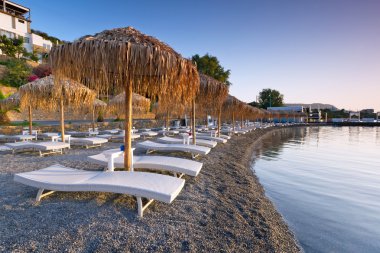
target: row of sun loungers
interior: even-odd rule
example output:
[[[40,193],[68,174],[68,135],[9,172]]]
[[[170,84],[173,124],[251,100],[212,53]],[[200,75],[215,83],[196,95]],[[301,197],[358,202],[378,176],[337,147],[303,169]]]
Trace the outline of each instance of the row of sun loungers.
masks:
[[[118,149],[113,149],[88,157],[88,161],[107,167],[107,171],[90,171],[68,168],[58,164],[40,170],[16,174],[13,180],[39,189],[36,198],[37,202],[55,191],[85,191],[108,192],[132,195],[137,199],[138,214],[141,218],[145,209],[155,200],[170,204],[183,189],[185,181],[181,176],[186,175],[196,177],[201,171],[203,164],[196,161],[181,158],[165,156],[133,156],[132,172],[120,171],[115,171],[114,168],[124,168],[123,152]],[[136,144],[137,148],[146,150],[147,154],[155,151],[164,152],[181,152],[190,153],[193,158],[200,155],[206,155],[219,143],[226,143],[231,134],[231,129],[224,128],[227,135],[215,136],[215,131],[209,132],[202,128],[202,132],[197,134],[197,146],[186,142],[191,136],[185,134],[184,139],[165,136],[171,134],[187,133],[190,129],[163,130],[159,132],[154,132],[148,129],[137,134],[146,137],[151,137],[161,133],[164,137],[158,139],[159,143],[151,141],[144,141]],[[106,138],[93,137],[87,138],[70,138],[70,144],[88,147],[92,145],[100,145],[114,138],[119,138],[123,141],[124,135],[118,130],[113,131],[103,131],[101,136]],[[167,171],[174,174],[174,177],[160,174],[137,171],[135,169]],[[49,142],[50,147],[63,144],[69,145],[68,143],[56,142]],[[234,132],[244,134],[254,128],[237,130]],[[33,149],[37,147],[38,143],[28,143]],[[147,203],[143,205],[142,198],[147,199]],[[44,193],[45,189],[49,192]]]

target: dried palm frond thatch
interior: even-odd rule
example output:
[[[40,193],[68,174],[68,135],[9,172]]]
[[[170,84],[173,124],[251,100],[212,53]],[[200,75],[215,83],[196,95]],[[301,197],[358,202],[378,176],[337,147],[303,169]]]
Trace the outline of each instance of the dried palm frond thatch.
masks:
[[[132,93],[146,94],[151,98],[159,98],[165,103],[176,101],[192,102],[199,88],[199,76],[196,68],[190,60],[186,59],[166,44],[153,37],[146,35],[131,27],[103,31],[93,36],[83,37],[76,41],[52,47],[49,57],[53,73],[59,79],[68,77],[81,82],[90,88],[102,93],[115,94],[125,91],[126,96],[125,111],[126,125],[124,161],[126,170],[131,169],[131,159],[130,155],[131,147],[132,105]]]
[[[83,37],[76,41],[60,45],[53,48],[50,54],[50,62],[52,66],[53,73],[59,77],[68,77],[81,82],[90,88],[105,93],[112,91],[113,94],[125,91],[125,86],[131,86],[133,91],[140,94],[146,94],[150,97],[170,95],[172,99],[177,99],[190,103],[197,92],[199,88],[199,79],[197,70],[190,60],[184,58],[170,47],[166,44],[153,37],[146,35],[131,27],[103,31],[93,36]]]
[[[245,103],[244,103],[235,97],[230,95],[228,95],[227,99],[224,101],[223,106],[223,113],[224,111],[223,117],[232,119],[233,130],[235,130],[235,116],[237,116],[241,110],[242,110]]]
[[[70,79],[66,78],[59,80],[58,85],[55,84],[55,77],[51,75],[46,77],[39,79],[21,86],[19,90],[21,99],[20,104],[22,109],[30,106],[34,109],[56,110],[60,105],[60,101],[63,101],[63,105],[70,105],[70,107],[76,107],[91,106],[96,97],[96,93],[80,83]]]
[[[221,115],[222,105],[228,95],[229,90],[227,85],[209,76],[200,73],[200,89],[197,95],[196,101],[198,108],[202,108],[204,112],[200,112],[200,114],[206,115],[210,114],[218,117],[218,136],[220,136],[221,119]]]
[[[133,113],[144,114],[150,111],[150,105],[151,104],[150,99],[135,93],[133,93],[132,97],[132,101]],[[125,92],[122,93],[109,100],[107,111],[111,113],[125,113]]]
[[[41,109],[49,111],[60,109],[62,138],[64,142],[64,106],[77,107],[83,108],[83,106],[91,107],[96,96],[96,93],[79,83],[67,78],[63,78],[59,81],[52,75],[48,76],[23,85],[19,88],[20,98],[20,106],[22,110],[28,108],[29,112],[29,126],[30,134],[32,131],[32,109]]]

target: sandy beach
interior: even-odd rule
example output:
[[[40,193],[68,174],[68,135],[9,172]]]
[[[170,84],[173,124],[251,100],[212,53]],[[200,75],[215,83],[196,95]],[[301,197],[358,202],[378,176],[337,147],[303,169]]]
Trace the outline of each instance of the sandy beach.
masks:
[[[116,252],[120,251],[145,252],[300,252],[293,235],[279,213],[265,195],[263,188],[250,167],[254,147],[264,135],[274,129],[264,129],[240,136],[236,136],[223,145],[219,144],[206,156],[199,159],[204,165],[199,176],[194,178],[185,175],[186,183],[184,189],[172,204],[167,204],[156,202],[148,208],[142,219],[136,215],[136,203],[134,197],[117,194],[81,192],[76,193],[58,192],[47,197],[37,204],[34,200],[37,189],[13,182],[13,173],[36,170],[57,163],[79,169],[102,170],[101,166],[87,162],[87,156],[99,153],[103,150],[119,147],[120,143],[109,143],[102,148],[90,149],[71,149],[64,155],[55,155],[42,158],[34,154],[23,153],[15,155],[1,153],[0,158],[0,252],[36,251],[41,252]]]

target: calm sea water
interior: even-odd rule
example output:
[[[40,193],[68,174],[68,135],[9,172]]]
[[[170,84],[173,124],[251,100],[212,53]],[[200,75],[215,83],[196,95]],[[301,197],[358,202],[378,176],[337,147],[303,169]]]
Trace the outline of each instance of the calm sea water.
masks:
[[[252,166],[264,187],[267,195],[274,203],[287,222],[299,241],[305,252],[380,252],[380,127],[311,127],[309,128],[283,129],[273,133],[261,142],[261,147],[256,150],[254,155],[259,157]]]

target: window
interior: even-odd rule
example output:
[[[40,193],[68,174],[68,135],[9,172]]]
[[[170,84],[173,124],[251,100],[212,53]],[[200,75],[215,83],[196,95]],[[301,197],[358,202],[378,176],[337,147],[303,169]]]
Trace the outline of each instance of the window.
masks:
[[[20,23],[23,23],[24,25],[25,21],[24,20],[18,19],[19,24]]]
[[[43,48],[49,50],[51,49],[51,46],[47,44],[43,44]]]
[[[29,44],[30,43],[30,39],[28,37],[24,37],[24,43],[28,43]]]

